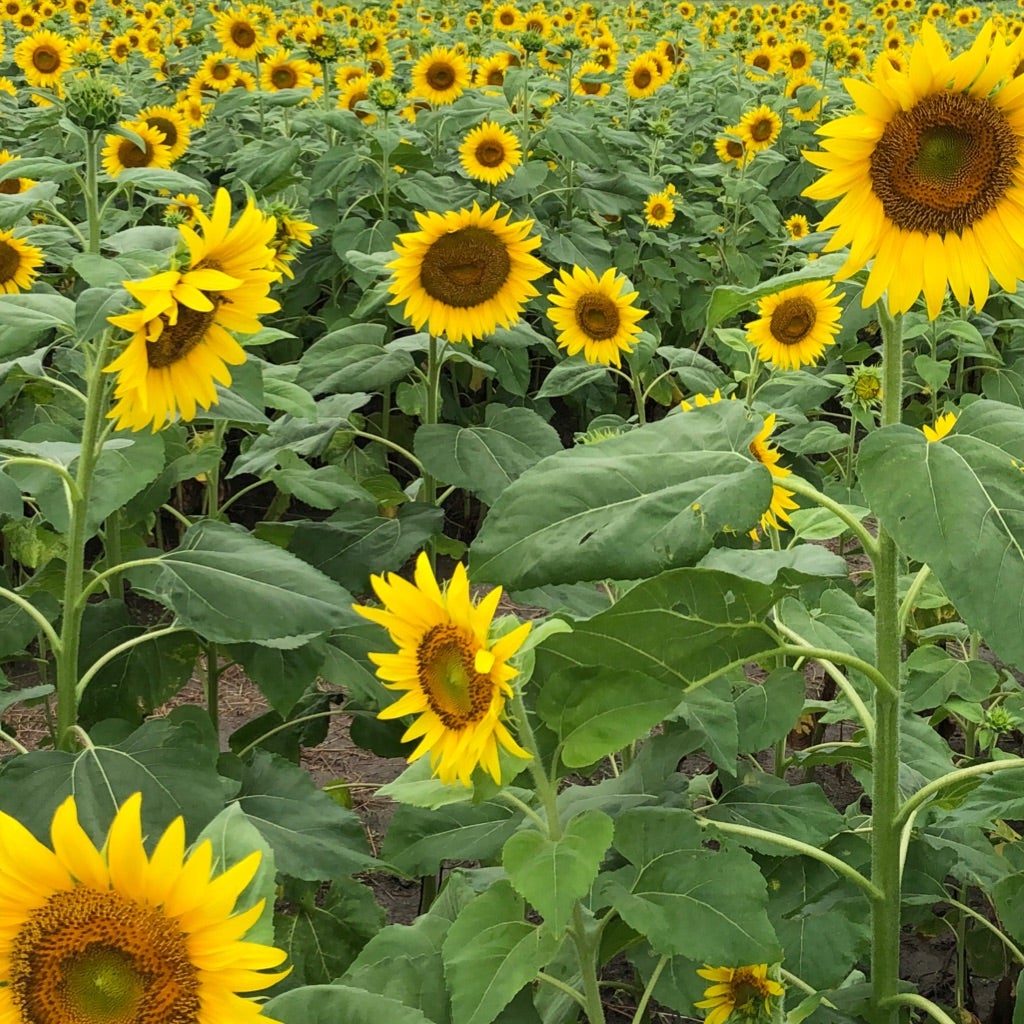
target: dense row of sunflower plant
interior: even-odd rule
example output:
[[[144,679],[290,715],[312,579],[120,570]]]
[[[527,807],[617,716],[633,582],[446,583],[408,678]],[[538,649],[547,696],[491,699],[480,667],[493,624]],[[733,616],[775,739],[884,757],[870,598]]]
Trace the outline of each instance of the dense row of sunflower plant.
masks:
[[[703,1013],[709,1022],[969,1020],[983,979],[999,982],[994,1015],[1024,1021],[1024,997],[1010,1002],[1024,942],[1020,726],[1024,721],[1024,346],[1018,286],[1024,267],[1024,13],[1008,0],[977,7],[907,0],[736,5],[679,3],[284,5],[98,0],[4,0],[0,5],[0,665],[0,1020],[14,1024],[211,1024],[229,1021],[553,1024]],[[343,714],[358,748],[409,763],[379,794],[397,807],[381,843],[371,845],[351,800],[358,777],[318,788],[299,761]],[[928,992],[900,974],[900,943],[907,930],[955,937],[950,977]],[[237,665],[259,686],[268,710],[229,736],[219,720],[219,681]],[[422,913],[410,924],[389,923],[371,882],[380,874],[422,882]],[[205,702],[159,713],[198,669]],[[33,750],[16,727],[29,704],[49,733]],[[848,779],[845,801],[822,781]]]

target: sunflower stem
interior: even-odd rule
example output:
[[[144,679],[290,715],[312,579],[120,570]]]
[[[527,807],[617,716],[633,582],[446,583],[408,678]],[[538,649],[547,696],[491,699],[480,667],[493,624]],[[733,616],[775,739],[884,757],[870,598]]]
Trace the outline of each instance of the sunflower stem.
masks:
[[[206,475],[206,515],[212,519],[221,519],[222,515],[219,505],[220,479],[220,473],[224,450],[224,440],[227,424],[226,420],[218,420],[214,422],[213,435],[213,445],[219,454],[217,461],[212,465]]]
[[[875,604],[876,667],[888,685],[876,687],[874,696],[876,729],[873,749],[871,881],[881,894],[872,900],[871,980],[879,1024],[894,1024],[898,1021],[901,923],[901,830],[898,783],[901,709],[901,678],[902,650],[897,586],[898,578],[898,554],[894,538],[879,524],[876,551],[871,555],[874,567]],[[889,315],[883,300],[876,305],[882,334],[883,361],[882,427],[899,423],[902,415],[902,317]]]
[[[662,955],[650,977],[638,1002],[636,1011],[632,1019],[632,1024],[641,1024],[645,1017],[646,1009],[658,980],[669,960],[668,955]]]
[[[84,197],[88,234],[87,252],[91,254],[99,254],[101,220],[98,196],[98,169],[99,155],[98,148],[99,132],[95,129],[86,129],[85,134],[85,182]]]
[[[204,645],[205,651],[206,670],[203,682],[204,695],[207,707],[207,711],[215,734],[219,736],[219,689],[220,671],[218,663],[218,648],[216,642],[208,642]]]
[[[88,508],[94,471],[101,449],[101,425],[107,402],[103,371],[111,341],[111,331],[103,332],[93,353],[86,351],[86,385],[87,401],[82,431],[81,449],[77,462],[75,477],[76,489],[71,494],[60,643],[57,649],[57,717],[56,746],[60,749],[72,749],[73,730],[77,725],[78,701],[78,665],[82,622],[85,605],[80,599],[83,587]]]

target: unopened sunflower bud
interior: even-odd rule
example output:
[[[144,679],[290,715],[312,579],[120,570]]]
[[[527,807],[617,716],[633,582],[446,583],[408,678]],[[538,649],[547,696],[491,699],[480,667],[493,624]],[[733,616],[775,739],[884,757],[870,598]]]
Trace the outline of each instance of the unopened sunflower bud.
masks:
[[[118,89],[110,79],[94,74],[66,82],[64,106],[67,118],[76,125],[87,130],[103,130],[116,123],[121,115],[121,102]]]

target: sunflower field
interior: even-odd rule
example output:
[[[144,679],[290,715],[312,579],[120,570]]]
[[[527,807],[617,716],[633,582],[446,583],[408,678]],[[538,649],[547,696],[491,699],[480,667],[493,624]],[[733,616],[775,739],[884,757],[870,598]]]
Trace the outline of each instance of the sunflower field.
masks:
[[[599,1024],[603,1022],[1024,1024],[1024,529],[1024,58],[1024,0],[958,7],[925,0],[497,2],[1,0],[0,46],[0,1024]],[[326,783],[309,766],[339,729],[349,753]],[[252,700],[241,724],[226,713],[224,683],[240,677]],[[367,823],[367,800],[385,809],[381,827]],[[415,908],[398,914],[390,896],[404,890]]]

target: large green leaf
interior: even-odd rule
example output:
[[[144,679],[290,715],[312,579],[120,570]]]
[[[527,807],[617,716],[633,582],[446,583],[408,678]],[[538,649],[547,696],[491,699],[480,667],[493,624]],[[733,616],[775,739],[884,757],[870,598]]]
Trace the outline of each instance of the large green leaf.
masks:
[[[359,324],[331,332],[316,342],[303,354],[296,383],[318,396],[327,393],[352,393],[362,391],[372,391],[408,375],[414,364],[408,352],[383,347],[385,327],[377,324]]]
[[[370,854],[361,822],[353,812],[341,806],[316,787],[306,772],[282,758],[258,749],[245,767],[238,798],[242,808],[273,848],[279,870],[300,879],[315,880],[332,878],[344,873],[381,867]]]
[[[781,959],[781,951],[766,913],[767,897],[765,880],[747,852],[727,847],[712,851],[703,845],[704,835],[694,815],[685,809],[639,808],[617,818],[614,845],[631,865],[601,877],[600,892],[632,928],[645,935],[656,953],[670,956],[679,955],[714,964],[772,963]]]
[[[451,999],[453,1024],[490,1024],[521,989],[534,980],[538,970],[554,955],[560,940],[554,933],[524,920],[524,904],[506,881],[500,881],[479,896],[462,911],[449,930],[442,950]]]
[[[340,985],[310,985],[287,992],[268,1001],[262,1008],[266,1017],[282,1024],[338,1024],[343,1021],[347,1024],[380,1024],[385,1021],[389,1024],[434,1024],[421,1011],[386,996]]]
[[[510,837],[503,848],[502,861],[513,887],[541,914],[547,927],[559,932],[567,926],[578,900],[586,896],[596,878],[605,855],[612,841],[614,826],[611,818],[601,811],[591,810],[573,817],[557,840],[532,829],[520,831]]]
[[[738,729],[738,745],[741,752],[754,752],[763,750],[788,734],[798,720],[804,705],[806,684],[803,674],[787,667],[773,670],[761,684],[749,683],[734,700]]]
[[[415,451],[429,472],[440,480],[466,489],[476,494],[488,505],[492,505],[507,486],[543,457],[563,450],[557,432],[536,413],[526,408],[511,408],[496,404],[488,404],[483,425],[464,427],[448,424],[427,424],[420,427],[415,436]]]
[[[724,402],[688,413],[682,413],[604,441],[559,452],[545,458],[508,486],[496,501],[472,548],[473,578],[519,587],[590,580],[643,578],[677,566],[693,564],[709,550],[720,531],[746,532],[754,526],[770,503],[771,475],[750,455],[749,446],[760,424],[747,418],[741,403]]]
[[[138,574],[156,599],[174,611],[179,624],[189,627],[208,640],[227,643],[276,641],[283,646],[298,646],[315,635],[331,630],[336,624],[338,607],[346,607],[353,601],[347,591],[312,566],[284,550],[257,539],[243,529],[213,521],[204,521],[188,529],[179,548],[161,557],[159,569],[154,575],[148,566]]]
[[[951,434],[937,442],[928,442],[920,431],[898,425],[871,434],[863,443],[857,467],[863,489],[873,510],[907,556],[928,564],[963,618],[983,635],[989,646],[1005,661],[1024,668],[1024,474],[1024,408],[980,399],[963,410]]]

